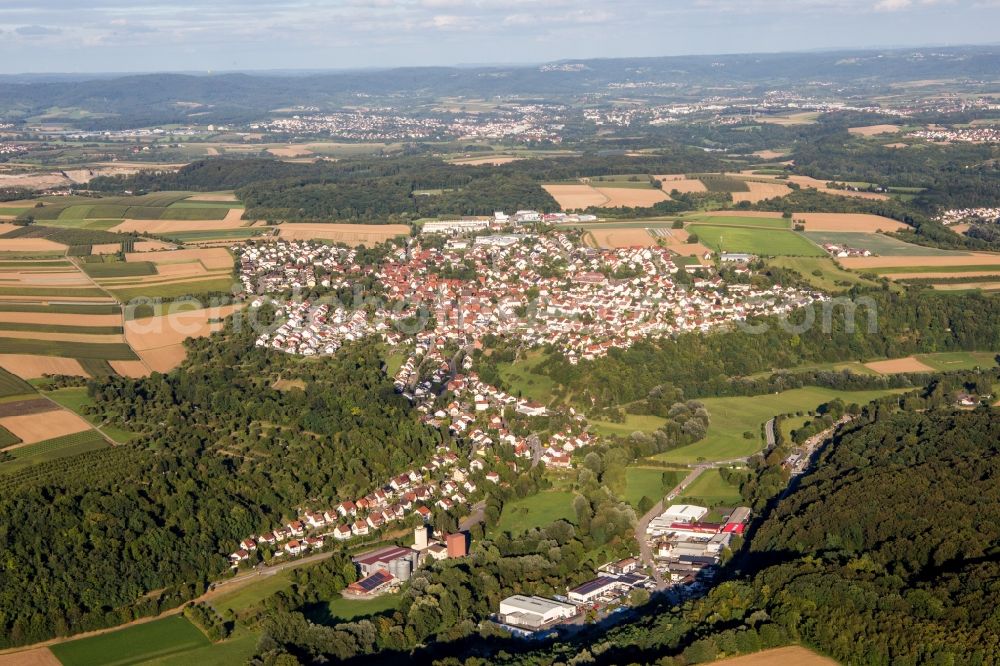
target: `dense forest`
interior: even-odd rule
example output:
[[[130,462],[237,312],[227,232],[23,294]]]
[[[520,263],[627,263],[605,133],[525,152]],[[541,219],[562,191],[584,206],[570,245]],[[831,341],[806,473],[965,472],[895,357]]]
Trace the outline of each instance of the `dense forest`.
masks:
[[[0,499],[0,533],[7,548],[0,570],[0,645],[9,646],[117,624],[170,607],[203,592],[208,581],[225,573],[227,555],[240,539],[298,515],[294,507],[307,498],[330,503],[370,491],[373,484],[428,457],[440,440],[439,433],[420,424],[386,379],[379,354],[373,345],[359,344],[334,357],[308,361],[254,349],[252,330],[235,331],[230,320],[229,328],[206,339],[191,341],[188,360],[177,372],[135,380],[118,377],[92,380],[89,386],[96,414],[140,435],[128,445],[50,462],[3,478]],[[307,390],[279,391],[272,386],[278,378],[302,381]],[[25,594],[25,590],[44,590],[45,594]]]

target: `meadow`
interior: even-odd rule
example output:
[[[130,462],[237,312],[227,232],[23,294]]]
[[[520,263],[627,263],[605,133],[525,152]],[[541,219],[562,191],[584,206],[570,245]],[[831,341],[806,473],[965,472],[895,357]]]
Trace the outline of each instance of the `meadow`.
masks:
[[[794,257],[787,256],[770,258],[768,265],[796,271],[811,285],[815,288],[834,293],[845,291],[856,285],[873,286],[877,283],[862,277],[857,273],[842,269],[830,257]]]
[[[569,491],[547,490],[525,498],[514,500],[505,504],[498,524],[494,531],[499,533],[508,532],[512,534],[518,534],[532,528],[546,525],[556,520],[563,519],[574,523],[576,518],[573,507],[574,493]]]
[[[831,243],[836,244],[841,244],[856,248],[866,249],[881,256],[951,256],[961,257],[964,253],[942,250],[936,248],[914,245],[883,234],[859,232],[844,232],[806,231],[802,234],[817,244]],[[919,260],[915,260],[914,264],[919,264]]]
[[[637,508],[641,499],[646,496],[655,503],[679,483],[687,475],[688,471],[666,469],[658,467],[632,466],[626,468],[626,487],[623,498],[631,505]]]
[[[512,363],[498,363],[498,370],[500,374],[512,395],[526,397],[547,404],[551,401],[552,395],[555,388],[555,382],[546,375],[538,374],[533,372],[534,368],[545,359],[544,353],[538,351],[527,352],[526,358]]]
[[[653,456],[658,460],[670,463],[687,464],[702,461],[715,461],[730,460],[749,456],[760,450],[764,443],[761,426],[771,417],[780,414],[811,411],[823,403],[840,397],[845,403],[863,404],[882,396],[903,390],[841,391],[816,387],[809,387],[773,394],[742,397],[712,398],[701,399],[710,413],[710,425],[706,437],[698,442]],[[751,433],[749,438],[744,437],[745,432]]]
[[[713,468],[705,471],[696,478],[685,490],[680,498],[675,501],[679,503],[688,503],[707,507],[732,506],[742,503],[743,500],[738,486],[730,483],[723,479],[719,470]]]

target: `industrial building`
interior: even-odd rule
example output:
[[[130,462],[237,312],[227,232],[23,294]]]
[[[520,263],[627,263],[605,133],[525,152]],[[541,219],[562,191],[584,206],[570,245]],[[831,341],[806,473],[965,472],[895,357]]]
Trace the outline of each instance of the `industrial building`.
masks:
[[[501,622],[517,627],[532,630],[544,629],[572,618],[577,614],[578,610],[576,606],[542,597],[534,596],[515,595],[505,599],[500,602],[498,618]]]
[[[361,554],[353,558],[353,562],[357,565],[362,576],[367,577],[381,570],[385,570],[395,578],[401,581],[408,580],[416,567],[418,554],[413,549],[394,546],[390,546]]]
[[[691,505],[672,505],[650,522],[647,528],[647,534],[654,536],[665,534],[670,531],[671,526],[680,523],[696,523],[708,513],[708,508]]]
[[[622,585],[618,579],[605,576],[601,576],[568,591],[567,595],[570,600],[579,603],[589,603],[603,596],[612,594]]]

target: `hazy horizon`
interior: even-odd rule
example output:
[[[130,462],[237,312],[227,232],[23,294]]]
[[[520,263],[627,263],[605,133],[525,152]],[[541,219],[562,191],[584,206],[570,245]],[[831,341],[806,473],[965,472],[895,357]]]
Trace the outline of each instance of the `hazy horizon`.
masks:
[[[632,0],[622,0],[613,7],[593,0],[553,0],[543,3],[515,0],[344,0],[340,2],[232,0],[203,7],[191,0],[173,0],[137,5],[123,0],[105,0],[93,7],[77,0],[50,0],[40,7],[20,0],[0,3],[0,74],[124,74],[162,72],[310,71],[427,66],[521,65],[567,59],[637,57],[988,45],[997,43],[995,26],[1000,24],[1000,0],[680,0],[659,6]]]

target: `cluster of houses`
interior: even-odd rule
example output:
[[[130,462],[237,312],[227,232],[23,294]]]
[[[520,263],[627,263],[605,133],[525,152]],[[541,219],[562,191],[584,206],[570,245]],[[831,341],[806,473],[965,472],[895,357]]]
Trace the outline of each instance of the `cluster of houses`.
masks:
[[[29,148],[27,145],[5,142],[0,142],[0,155],[15,155],[28,152]]]
[[[952,225],[971,222],[977,222],[1000,223],[1000,207],[975,207],[973,208],[963,208],[946,210],[939,214],[936,219],[946,225]]]
[[[698,584],[712,577],[724,550],[729,547],[734,536],[743,534],[750,516],[750,509],[746,507],[736,507],[719,523],[701,522],[710,510],[704,507],[689,505],[672,505],[650,521],[647,528],[647,538],[651,543],[654,556],[661,566],[665,566],[669,574],[671,584],[678,586],[688,586]]]
[[[1000,143],[1000,129],[984,126],[956,129],[949,129],[943,128],[920,130],[909,133],[908,137],[918,138],[938,142],[985,143]]]
[[[278,240],[259,244],[249,243],[232,247],[239,266],[238,275],[246,294],[272,294],[319,286],[327,288],[336,288],[347,285],[347,277],[361,268],[355,265],[356,250],[310,241],[294,241]]]
[[[371,325],[364,310],[348,310],[342,307],[333,308],[328,304],[320,304],[314,307],[309,301],[300,302],[289,301],[276,308],[276,316],[286,320],[274,330],[261,333],[254,342],[257,347],[270,347],[291,354],[306,356],[334,354],[345,342],[361,339],[380,329],[389,330],[389,325],[385,323]]]
[[[229,558],[234,568],[251,559],[258,548],[265,548],[276,557],[300,555],[310,550],[321,548],[329,537],[340,542],[368,536],[386,527],[402,521],[412,515],[418,515],[425,523],[431,519],[436,509],[447,511],[459,504],[467,503],[467,494],[477,492],[476,484],[470,479],[472,471],[484,470],[485,465],[481,459],[473,460],[468,468],[458,467],[459,457],[454,452],[442,449],[425,466],[395,476],[373,492],[354,500],[345,500],[334,507],[323,510],[306,510],[297,519],[263,534],[250,536],[240,542],[239,548],[230,554]],[[487,474],[487,480],[499,483],[499,474]]]
[[[833,257],[839,258],[856,257],[869,257],[874,255],[870,250],[851,247],[843,244],[825,243],[822,246],[825,251]]]

